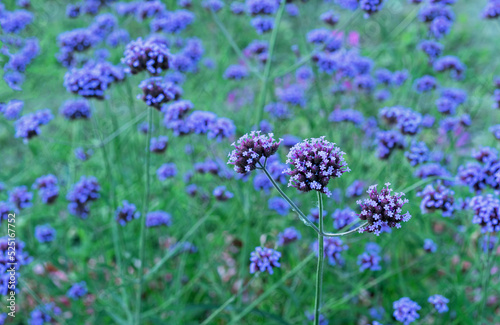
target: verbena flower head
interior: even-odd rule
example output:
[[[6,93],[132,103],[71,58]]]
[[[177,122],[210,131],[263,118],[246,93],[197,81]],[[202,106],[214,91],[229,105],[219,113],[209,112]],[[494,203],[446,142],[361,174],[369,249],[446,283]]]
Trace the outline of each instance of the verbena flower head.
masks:
[[[70,202],[68,205],[68,209],[70,213],[83,219],[87,218],[90,212],[90,202],[97,200],[100,196],[100,192],[101,188],[96,178],[94,177],[90,177],[82,176],[79,182],[75,184],[71,190],[67,195],[66,199]]]
[[[419,43],[418,48],[422,51],[428,56],[429,62],[433,62],[436,58],[440,56],[443,51],[444,47],[441,43],[435,41],[429,40],[424,40]]]
[[[485,7],[482,12],[482,17],[485,19],[495,19],[499,17],[500,17],[500,2],[496,0],[490,0]]]
[[[9,201],[13,204],[20,210],[31,207],[32,205],[33,193],[29,192],[26,186],[18,186],[20,187],[15,187],[9,194]]]
[[[93,153],[93,149],[89,149],[85,151],[83,148],[79,147],[80,148],[76,148],[74,152],[76,158],[82,161],[86,161],[92,157]]]
[[[31,325],[37,325],[50,324],[56,321],[51,315],[55,315],[58,316],[62,314],[62,310],[52,302],[47,304],[38,306],[30,313],[30,318],[28,322]]]
[[[274,28],[274,20],[275,19],[266,17],[265,17],[260,16],[256,17],[251,20],[251,24],[259,35],[266,33],[270,31]]]
[[[74,283],[69,289],[66,294],[67,297],[73,300],[78,300],[87,294],[88,290],[87,289],[87,285],[85,281],[80,281],[82,282]]]
[[[166,212],[162,211],[152,211],[148,213],[147,212],[146,219],[146,224],[145,222],[146,227],[156,227],[164,225],[168,227],[171,226],[172,222],[172,218],[170,214]]]
[[[157,75],[169,69],[172,58],[170,52],[165,44],[152,40],[143,41],[142,38],[138,38],[138,39],[129,43],[126,48],[122,62],[128,66],[131,74],[136,74],[142,71],[146,71],[153,75]]]
[[[361,211],[358,215],[361,220],[365,220],[368,224],[364,227],[360,229],[360,233],[365,232],[371,232],[378,236],[381,232],[382,226],[388,226],[391,228],[401,228],[401,222],[408,222],[412,216],[407,212],[403,214],[402,209],[403,205],[409,201],[403,198],[404,193],[390,193],[393,191],[389,187],[390,183],[386,183],[386,185],[379,193],[377,189],[377,185],[370,186],[367,192],[369,194],[369,198],[362,201],[360,200],[356,202],[361,206]]]
[[[48,109],[43,109],[29,114],[23,115],[20,119],[16,121],[15,126],[16,130],[15,137],[18,138],[23,138],[25,142],[41,133],[40,126],[48,124],[53,118],[52,112]]]
[[[177,11],[168,12],[163,15],[159,16],[152,20],[150,25],[152,32],[157,32],[162,31],[173,34],[177,34],[186,29],[189,25],[193,23],[195,17],[193,13],[187,10],[175,10]]]
[[[135,12],[137,21],[140,21],[160,15],[164,13],[165,13],[166,9],[165,5],[159,1],[158,1],[152,0],[154,1],[139,2],[139,4],[138,4]]]
[[[460,80],[464,78],[464,74],[466,69],[466,67],[457,57],[453,56],[445,56],[436,60],[433,65],[435,71],[440,72],[450,71],[450,76],[456,80]]]
[[[358,259],[357,264],[360,266],[359,271],[362,272],[366,270],[375,271],[381,270],[380,261],[381,263],[381,258],[378,254],[377,252],[369,251],[367,251],[358,256]]]
[[[357,216],[353,210],[347,207],[348,208],[340,209],[336,209],[332,214],[331,216],[333,220],[333,225],[335,229],[339,230],[349,225],[354,221],[356,220]]]
[[[293,227],[288,227],[290,228],[287,228],[282,232],[278,234],[278,238],[277,243],[278,246],[284,246],[294,242],[301,239],[301,235],[300,232]]]
[[[318,318],[318,324],[321,325],[328,325],[329,323],[329,322],[325,315],[321,314],[320,314]],[[305,314],[308,320],[312,322],[314,321],[315,317],[314,313],[308,312],[305,313]]]
[[[238,173],[244,174],[256,169],[259,162],[262,157],[268,158],[276,153],[283,139],[279,139],[277,142],[273,137],[272,132],[267,135],[260,134],[260,131],[253,131],[246,134],[240,138],[237,142],[232,144],[235,148],[229,155],[229,159],[228,164],[234,165],[234,170]]]
[[[398,300],[393,303],[394,312],[393,315],[396,320],[406,325],[416,321],[420,317],[418,311],[422,308],[418,304],[407,297],[405,297]]]
[[[289,212],[290,207],[286,200],[280,197],[274,197],[270,199],[269,198],[268,205],[269,209],[276,211],[278,214],[283,216],[288,214]]]
[[[424,141],[421,142],[413,142],[408,151],[405,152],[405,156],[410,163],[411,166],[416,166],[428,161],[429,159],[429,150]]]
[[[47,224],[43,225],[39,225],[35,227],[35,238],[41,243],[51,242],[55,239],[56,231],[54,228]]]
[[[122,44],[128,43],[130,41],[130,37],[128,31],[124,29],[116,29],[108,35],[106,39],[106,43],[111,47],[115,48]]]
[[[453,23],[453,21],[452,21],[447,18],[443,16],[439,16],[432,20],[432,21],[429,26],[429,33],[437,39],[441,39],[446,35],[450,33]]]
[[[433,240],[428,238],[424,240],[424,244],[423,247],[425,251],[429,253],[433,253],[437,250],[437,246]]]
[[[69,31],[62,33],[58,36],[58,44],[62,51],[75,52],[82,52],[92,47],[98,43],[101,39],[91,30],[82,28]]]
[[[330,196],[331,192],[327,187],[330,179],[339,177],[344,173],[350,171],[343,157],[344,153],[333,143],[327,141],[324,136],[319,138],[314,138],[300,142],[291,148],[288,154],[286,163],[293,167],[285,170],[282,172],[290,176],[288,186],[294,187],[303,192],[307,192],[314,190]]]
[[[339,237],[328,237],[324,239],[324,256],[328,259],[328,263],[333,266],[338,265],[344,265],[344,260],[340,253],[347,250],[348,248]],[[318,255],[318,241],[315,241],[312,246],[312,250]]]
[[[310,212],[307,216],[308,220],[313,221],[311,222],[318,223],[319,221],[319,208],[315,207],[310,209]],[[323,219],[328,213],[327,211],[323,211]]]
[[[325,23],[331,26],[335,26],[338,23],[339,17],[333,10],[328,10],[330,11],[325,12],[320,15],[320,19]]]
[[[84,99],[80,99],[78,100],[68,100],[61,106],[60,110],[60,114],[64,116],[67,120],[88,119],[91,117],[91,109],[90,105],[88,101]]]
[[[208,111],[197,111],[192,112],[186,119],[186,125],[190,131],[196,134],[204,134],[208,133],[211,127],[217,120],[217,116],[215,113]]]
[[[435,187],[431,184],[427,184],[423,191],[417,193],[417,196],[422,197],[422,201],[420,206],[422,213],[430,213],[436,210],[442,210],[442,217],[451,217],[454,212],[454,192],[446,187],[439,182]]]
[[[160,181],[165,181],[166,179],[175,177],[177,174],[177,168],[175,164],[176,163],[165,163],[157,169],[156,174],[157,172],[157,176]]]
[[[168,146],[168,137],[166,136],[160,136],[156,138],[151,138],[150,145],[150,151],[156,153],[164,153],[166,150]]]
[[[95,98],[103,101],[105,92],[110,84],[110,80],[108,76],[104,75],[98,67],[94,66],[85,66],[80,69],[71,69],[65,74],[64,81],[64,85],[68,92],[76,94],[86,98]]]
[[[0,111],[7,120],[17,120],[24,106],[24,102],[20,100],[12,100],[5,104],[0,104]]]
[[[279,0],[246,0],[246,4],[248,12],[249,13],[254,16],[259,15],[273,15],[278,10],[280,2]]]
[[[142,99],[147,105],[153,107],[158,110],[160,110],[162,105],[173,100],[176,100],[180,98],[182,94],[182,89],[178,86],[170,82],[166,81],[160,77],[153,77],[142,81],[139,85],[143,92],[143,95],[138,95],[138,99]]]
[[[250,258],[250,273],[253,274],[256,272],[267,272],[270,274],[274,274],[274,268],[279,268],[281,265],[279,261],[280,257],[281,257],[281,253],[277,251],[270,248],[262,247],[256,247],[255,251],[252,252]]]
[[[420,178],[420,179],[424,179],[432,177],[444,177],[448,178],[452,176],[451,175],[450,173],[445,167],[438,163],[428,163],[423,165],[422,165],[415,171],[414,176]],[[451,182],[447,180],[444,180],[443,183],[446,187],[447,186],[451,185]]]
[[[233,137],[236,131],[236,128],[232,120],[222,117],[217,119],[209,125],[209,129],[207,135],[208,139],[215,139],[220,142],[222,139],[229,138]]]
[[[359,6],[361,10],[365,11],[365,15],[364,16],[365,18],[369,18],[369,17],[382,9],[384,1],[382,0],[359,0]]]
[[[244,79],[249,76],[248,70],[245,66],[238,64],[234,65],[232,65],[228,67],[224,73],[224,77],[225,79],[234,80],[240,80]]]
[[[425,76],[415,80],[414,85],[415,90],[420,93],[424,92],[428,92],[437,88],[438,84],[435,78],[429,75],[425,75]]]
[[[436,106],[439,112],[446,115],[454,115],[457,107],[458,106],[456,102],[449,98],[445,97],[442,97],[436,100]]]
[[[476,196],[471,199],[469,206],[474,212],[474,216],[472,222],[481,226],[481,233],[493,233],[500,232],[500,200],[496,197],[490,194],[483,196]]]
[[[350,122],[357,126],[359,126],[364,122],[364,118],[363,114],[359,111],[354,109],[336,109],[329,115],[328,120],[332,122]]]
[[[140,212],[138,212],[136,207],[135,205],[128,202],[128,201],[124,200],[122,203],[122,206],[118,207],[115,213],[115,219],[121,226],[125,226],[126,224],[134,219],[138,219],[140,216]]]
[[[388,159],[394,150],[399,149],[403,149],[405,145],[404,138],[401,133],[393,130],[387,131],[380,131],[376,133],[376,137],[378,142],[377,153],[379,159]]]
[[[8,11],[3,12],[0,16],[0,25],[4,33],[8,33],[17,34],[24,30],[28,25],[32,23],[34,16],[32,13],[26,10],[18,10],[10,12]]]
[[[495,125],[489,128],[489,130],[497,140],[500,140],[500,124],[496,124],[498,125]]]
[[[458,105],[463,104],[467,99],[467,92],[464,90],[457,88],[445,88],[441,90],[441,96],[445,98],[447,98],[453,101]]]
[[[18,212],[16,208],[12,205],[11,204],[6,202],[0,201],[0,224],[4,221],[2,220],[6,220],[9,218],[9,214],[14,214]]]
[[[226,201],[230,199],[234,196],[233,193],[229,192],[226,188],[225,186],[219,186],[214,189],[212,194],[213,194],[217,201]]]
[[[50,174],[49,175],[43,176],[37,179],[33,185],[33,189],[34,188],[38,189],[43,203],[50,204],[54,203],[59,195],[59,188],[57,184],[58,183],[57,179],[54,175]]]
[[[448,311],[449,310],[447,304],[449,303],[449,299],[448,299],[441,295],[436,294],[436,295],[431,296],[428,298],[428,302],[433,305],[437,312],[439,313],[443,313]]]
[[[357,197],[362,195],[365,184],[364,182],[359,180],[355,180],[346,190],[346,197],[352,198],[353,197]]]

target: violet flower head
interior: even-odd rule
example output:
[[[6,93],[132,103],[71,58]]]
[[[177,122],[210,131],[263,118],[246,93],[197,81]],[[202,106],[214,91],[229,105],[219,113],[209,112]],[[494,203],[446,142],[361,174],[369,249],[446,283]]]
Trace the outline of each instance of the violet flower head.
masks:
[[[264,110],[269,113],[270,116],[278,120],[285,120],[290,119],[293,115],[293,113],[291,112],[286,104],[279,102],[272,102],[265,106]]]
[[[107,36],[106,41],[106,42],[110,47],[115,48],[122,44],[128,43],[130,40],[130,36],[127,30],[123,29],[116,29]]]
[[[160,211],[152,211],[148,213],[147,212],[145,224],[147,228],[154,227],[158,227],[164,225],[168,227],[171,226],[172,222],[172,218],[170,214],[166,212],[162,211],[158,210]]]
[[[143,92],[143,94],[137,96],[138,99],[142,99],[147,105],[153,107],[158,110],[160,110],[162,105],[168,102],[179,99],[182,94],[182,89],[178,86],[170,82],[166,81],[160,77],[153,77],[142,81],[139,85]]]
[[[325,315],[321,314],[320,314],[318,318],[318,324],[321,325],[328,325],[329,323],[329,322]],[[314,313],[308,312],[306,312],[305,315],[309,321],[314,322],[315,317]]]
[[[360,219],[366,221],[368,224],[359,230],[360,233],[367,232],[371,232],[378,236],[381,232],[382,226],[388,226],[391,228],[401,228],[401,222],[408,222],[412,216],[407,212],[403,214],[402,209],[403,205],[409,202],[408,200],[403,198],[404,193],[390,193],[393,191],[389,187],[390,183],[386,183],[386,185],[379,193],[377,189],[377,185],[370,186],[367,192],[369,194],[369,198],[362,201],[360,200],[356,203],[360,205],[361,211],[358,215]]]
[[[406,70],[401,70],[399,71],[395,71],[392,76],[392,82],[391,82],[393,86],[398,87],[402,86],[410,76],[408,71]]]
[[[436,294],[436,295],[431,296],[428,298],[428,302],[434,306],[435,310],[439,313],[444,313],[448,311],[449,309],[447,305],[449,303],[449,299],[448,299],[441,295]]]
[[[44,305],[40,305],[35,308],[30,314],[30,318],[28,322],[31,325],[45,324],[49,324],[55,322],[52,315],[58,316],[62,314],[62,310],[52,302]]]
[[[146,71],[153,75],[157,75],[169,69],[172,58],[170,52],[165,44],[152,40],[143,41],[142,38],[138,38],[138,39],[129,43],[126,48],[122,62],[128,66],[131,74],[136,74],[142,71]]]
[[[438,182],[438,183],[435,187],[431,184],[426,185],[423,191],[417,193],[417,196],[422,197],[422,201],[420,207],[423,214],[427,213],[431,213],[437,210],[442,210],[442,217],[451,217],[454,212],[454,192]]]
[[[453,79],[458,80],[463,80],[466,68],[466,67],[457,57],[453,56],[445,56],[436,60],[433,65],[435,72],[443,72],[450,71],[450,75]]]
[[[92,30],[88,29],[76,29],[62,33],[58,37],[58,44],[62,51],[73,52],[82,52],[96,45],[100,40],[100,39]]]
[[[100,192],[101,188],[96,178],[94,177],[90,177],[82,176],[79,182],[75,184],[66,197],[69,202],[68,209],[70,213],[83,219],[85,219],[89,216],[90,210],[90,202],[97,200],[100,196]]]
[[[32,23],[34,16],[32,13],[26,10],[17,10],[12,12],[7,11],[3,12],[0,16],[0,25],[4,33],[18,34],[25,29],[28,25]]]
[[[247,67],[244,66],[239,64],[235,64],[237,65],[232,65],[228,67],[224,73],[224,78],[230,80],[241,80],[247,78],[249,74]]]
[[[33,188],[38,189],[41,198],[43,203],[47,204],[51,204],[55,202],[55,201],[59,195],[59,188],[57,184],[58,182],[56,176],[49,174],[38,178],[33,185]]]
[[[45,125],[53,119],[53,115],[49,109],[42,109],[44,110],[39,110],[33,113],[28,114],[24,115],[18,120],[15,123],[16,132],[15,135],[16,138],[23,138],[25,142],[41,133],[40,126]]]
[[[363,193],[364,188],[365,184],[364,182],[359,180],[355,180],[346,190],[346,197],[351,198],[361,196]]]
[[[166,150],[168,146],[168,137],[166,136],[160,136],[156,138],[151,138],[150,145],[150,151],[156,153],[164,153]]]
[[[381,270],[380,261],[381,263],[381,258],[377,252],[371,251],[366,251],[362,253],[362,254],[358,256],[358,260],[357,263],[360,267],[358,271],[363,272],[366,270],[374,271],[378,271]]]
[[[87,285],[85,281],[80,281],[82,282],[74,283],[69,289],[66,294],[67,297],[75,301],[78,300],[87,294],[88,290],[87,289]]]
[[[364,11],[365,13],[364,17],[367,18],[381,10],[383,6],[384,2],[383,0],[359,0],[359,5],[360,9]]]
[[[458,104],[454,101],[451,99],[447,97],[442,97],[438,99],[437,99],[435,103],[436,103],[437,110],[441,113],[445,115],[454,115],[456,111]]]
[[[84,99],[78,99],[76,100],[69,100],[63,103],[60,109],[60,114],[64,116],[66,120],[89,119],[92,114],[90,105],[88,101]]]
[[[405,325],[409,325],[410,323],[414,322],[420,317],[418,311],[422,308],[418,304],[407,297],[405,297],[398,300],[393,303],[394,312],[393,315],[395,319]]]
[[[93,150],[91,149],[87,149],[86,152],[83,148],[79,147],[75,149],[74,154],[76,158],[82,161],[86,161],[91,158],[93,154]]]
[[[47,224],[43,225],[39,225],[35,227],[35,238],[36,238],[38,242],[43,243],[51,242],[55,239],[56,231],[54,228]]]
[[[340,177],[343,173],[351,171],[343,157],[345,153],[340,150],[335,144],[327,141],[324,136],[319,138],[314,138],[302,141],[291,148],[288,154],[286,163],[290,165],[294,169],[288,168],[282,172],[290,176],[288,186],[292,186],[303,192],[307,192],[315,190],[329,196],[333,193],[327,188],[330,179]]]
[[[447,18],[443,16],[439,16],[432,20],[432,21],[429,26],[429,33],[437,39],[440,39],[450,33],[453,23],[453,21],[452,21]]]
[[[354,109],[336,109],[329,115],[328,120],[331,122],[350,122],[355,125],[359,126],[364,122],[364,118],[363,113],[359,111]]]
[[[425,75],[425,76],[415,80],[414,85],[415,90],[420,93],[427,92],[436,89],[438,85],[436,79],[433,77],[429,75]]]
[[[314,223],[318,223],[319,221],[319,208],[315,207],[310,209],[310,213],[307,216],[308,220],[309,220]],[[328,213],[327,211],[323,211],[323,219]]]
[[[118,207],[116,211],[115,212],[115,219],[121,226],[125,226],[126,224],[134,219],[138,219],[140,217],[140,213],[137,209],[135,205],[128,202],[128,201],[124,200],[122,203],[122,206]]]
[[[393,130],[387,131],[380,131],[376,133],[377,142],[378,144],[377,155],[379,159],[388,159],[394,150],[403,149],[405,146],[404,138],[401,133]]]
[[[139,2],[139,4],[138,4],[135,12],[137,21],[140,21],[151,18],[165,13],[166,9],[165,4],[164,4],[160,1],[152,0],[154,1]]]
[[[166,180],[167,179],[175,177],[177,174],[177,168],[175,164],[176,163],[165,163],[157,169],[156,173],[157,173],[158,180],[162,181],[162,182]]]
[[[20,187],[16,187],[9,192],[9,201],[16,206],[16,208],[20,210],[31,207],[32,205],[33,193],[29,192],[26,186],[18,186]]]
[[[85,98],[95,98],[100,100],[104,100],[104,94],[108,87],[111,81],[108,76],[104,75],[101,70],[94,66],[85,66],[80,69],[72,69],[67,72],[64,77],[64,85],[68,92],[79,95]]]
[[[290,209],[290,207],[286,200],[280,197],[274,197],[269,199],[268,204],[268,208],[275,211],[280,215],[284,216],[288,214]]]
[[[259,131],[253,131],[246,134],[240,138],[237,142],[232,144],[235,148],[229,155],[229,159],[228,164],[234,165],[234,169],[237,173],[244,174],[256,169],[259,162],[262,157],[268,158],[276,153],[283,139],[279,139],[278,141],[274,140],[272,133],[265,135],[261,135]]]
[[[219,186],[214,189],[212,194],[216,199],[218,201],[226,201],[230,199],[234,196],[234,194],[227,190],[225,186]]]
[[[490,194],[483,196],[476,196],[471,199],[469,206],[474,212],[472,223],[480,225],[482,233],[495,233],[500,231],[500,200],[496,197]]]
[[[347,207],[348,208],[340,209],[336,209],[332,214],[331,216],[333,220],[333,225],[335,229],[340,230],[349,225],[358,218],[355,212],[351,209]]]
[[[265,17],[260,16],[256,17],[251,20],[251,24],[259,35],[269,32],[274,28],[274,20],[275,19],[266,17]]]
[[[344,265],[344,260],[340,253],[347,250],[348,248],[339,237],[328,237],[324,239],[324,256],[328,259],[328,263],[333,266],[338,265]],[[318,241],[315,241],[312,245],[312,249],[318,256]]]
[[[203,0],[202,3],[202,7],[208,10],[213,10],[211,11],[217,12],[221,10],[224,6],[224,2],[220,0]]]
[[[426,146],[425,142],[421,141],[423,142],[413,142],[410,147],[408,151],[405,152],[405,156],[410,163],[411,166],[416,166],[426,162],[429,161],[430,156],[428,147]]]
[[[5,104],[0,104],[0,111],[7,120],[15,120],[19,117],[22,110],[24,106],[24,102],[20,100],[12,100]]]
[[[9,214],[14,214],[18,212],[16,208],[12,205],[11,204],[6,202],[0,201],[0,224],[4,221],[2,220],[6,220],[9,218]]]
[[[217,119],[209,125],[209,129],[207,133],[208,139],[216,139],[219,143],[223,139],[233,137],[236,131],[236,128],[232,120],[222,117]]]
[[[428,56],[429,62],[433,62],[434,60],[440,56],[443,51],[444,47],[441,43],[435,41],[429,40],[424,40],[419,43],[418,48],[418,49],[422,51]]]
[[[423,248],[426,252],[431,253],[432,253],[436,252],[437,248],[437,246],[433,240],[428,238],[424,240],[424,243]]]
[[[217,115],[215,113],[208,111],[201,111],[197,110],[192,112],[186,119],[186,125],[190,131],[196,134],[205,134],[209,132],[211,128],[211,126],[215,123],[217,119]],[[211,135],[216,135],[217,129],[213,129],[214,133]]]
[[[288,227],[290,228],[287,228],[282,232],[278,234],[278,238],[277,243],[278,246],[284,246],[292,243],[301,239],[301,235],[300,232],[293,227]]]
[[[270,248],[262,247],[256,247],[255,251],[252,252],[250,256],[250,273],[253,274],[256,272],[266,272],[266,271],[270,274],[274,274],[274,268],[279,268],[281,265],[279,261],[280,257],[281,257],[281,253],[277,251]]]
[[[161,31],[173,34],[177,34],[181,32],[194,22],[195,17],[193,13],[187,10],[176,10],[157,17],[153,20],[152,20],[150,25],[152,32],[157,32]]]
[[[330,11],[325,12],[320,15],[320,19],[325,23],[331,26],[335,26],[338,22],[339,18],[337,14],[332,10],[328,10]]]
[[[498,125],[491,126],[489,129],[489,130],[497,140],[500,140],[500,124],[496,124]]]
[[[304,88],[298,84],[293,84],[285,88],[277,90],[277,95],[282,102],[293,106],[297,106],[304,107],[306,104],[306,100]]]
[[[246,5],[248,13],[252,15],[252,16],[263,15],[271,15],[275,14],[278,9],[280,4],[280,0],[246,0]]]
[[[485,19],[495,19],[499,17],[500,17],[500,1],[496,0],[490,0],[485,7],[482,12],[482,18]]]

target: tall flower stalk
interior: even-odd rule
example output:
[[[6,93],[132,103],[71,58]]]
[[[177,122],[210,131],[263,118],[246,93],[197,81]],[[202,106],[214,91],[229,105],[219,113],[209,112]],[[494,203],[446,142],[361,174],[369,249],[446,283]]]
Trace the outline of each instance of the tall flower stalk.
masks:
[[[267,169],[268,158],[276,153],[282,140],[275,140],[272,133],[265,135],[258,131],[254,131],[246,134],[233,144],[235,148],[229,155],[228,164],[234,165],[234,170],[239,173],[245,174],[257,169],[262,170],[274,187],[297,214],[302,221],[316,232],[318,237],[316,283],[314,315],[314,324],[318,325],[320,320],[321,299],[323,282],[323,274],[325,254],[324,247],[324,238],[342,236],[356,232],[373,232],[378,236],[384,227],[401,227],[400,223],[408,221],[411,217],[408,213],[402,214],[401,208],[408,200],[402,199],[403,193],[392,193],[388,183],[379,193],[374,184],[367,193],[371,196],[363,202],[358,201],[362,211],[358,216],[366,222],[354,229],[341,233],[329,233],[324,231],[323,208],[323,193],[328,197],[332,194],[328,188],[329,181],[333,178],[337,178],[350,171],[343,157],[345,153],[341,151],[335,144],[329,142],[323,137],[305,140],[292,147],[287,156],[287,163],[290,167],[282,171],[290,177],[288,186],[293,187],[302,192],[316,191],[319,213],[318,227],[308,218],[284,192]],[[282,255],[274,250],[258,247],[256,251],[251,258],[250,272],[266,272],[273,274],[273,267],[281,267],[277,260]]]

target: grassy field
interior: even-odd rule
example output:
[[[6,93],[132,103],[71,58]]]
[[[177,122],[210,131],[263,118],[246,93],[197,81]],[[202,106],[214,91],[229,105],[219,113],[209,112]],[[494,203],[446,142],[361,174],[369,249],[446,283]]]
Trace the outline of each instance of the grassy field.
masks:
[[[428,36],[427,25],[417,19],[421,6],[402,0],[386,1],[384,8],[366,20],[360,10],[348,11],[330,1],[295,2],[301,13],[293,18],[285,12],[279,23],[268,78],[264,65],[248,59],[256,71],[240,82],[223,78],[227,66],[243,62],[237,50],[245,48],[253,39],[270,40],[272,33],[258,35],[252,27],[248,15],[236,16],[229,11],[230,1],[217,13],[205,9],[195,0],[191,8],[196,20],[179,35],[164,34],[173,43],[193,36],[203,40],[204,57],[215,61],[212,69],[200,62],[198,71],[184,74],[183,98],[192,101],[196,110],[209,111],[232,120],[236,127],[235,137],[218,142],[196,134],[178,137],[163,126],[163,115],[135,97],[142,92],[137,86],[148,74],[127,75],[124,81],[110,86],[103,101],[91,99],[92,119],[68,121],[58,111],[65,100],[78,98],[63,87],[66,69],[56,60],[59,33],[89,26],[95,17],[85,14],[73,20],[65,16],[66,1],[32,0],[33,23],[17,36],[39,38],[40,53],[27,68],[22,91],[15,91],[0,81],[0,101],[24,100],[24,114],[49,107],[55,118],[27,143],[15,137],[15,123],[0,116],[0,178],[7,190],[0,192],[0,201],[9,201],[9,191],[24,184],[34,193],[33,206],[16,213],[16,240],[25,242],[25,251],[34,259],[18,273],[17,315],[7,318],[6,324],[27,324],[35,307],[52,301],[63,311],[52,322],[58,324],[199,324],[208,319],[208,324],[308,324],[307,314],[314,310],[316,257],[311,245],[317,239],[314,230],[305,226],[291,210],[283,217],[267,207],[269,198],[280,196],[272,187],[269,192],[254,190],[253,179],[260,171],[253,171],[248,179],[195,173],[188,183],[184,175],[193,172],[195,164],[213,158],[223,170],[233,170],[226,162],[233,141],[251,130],[260,119],[263,104],[279,100],[279,89],[294,83],[297,61],[312,68],[314,79],[305,86],[305,107],[290,107],[294,118],[277,122],[265,111],[261,117],[272,124],[277,139],[289,134],[304,139],[323,136],[340,147],[351,171],[330,182],[329,190],[340,189],[339,200],[324,197],[325,229],[334,231],[330,216],[335,210],[349,207],[358,213],[357,198],[346,197],[345,190],[357,179],[368,185],[390,183],[397,192],[405,192],[412,219],[400,228],[377,236],[366,233],[341,237],[348,249],[342,253],[343,265],[325,265],[321,313],[332,324],[371,324],[375,320],[369,309],[383,307],[382,324],[399,324],[393,317],[393,302],[405,296],[421,305],[419,324],[500,324],[499,246],[487,254],[480,246],[486,236],[472,220],[472,210],[457,210],[451,218],[443,218],[440,211],[423,215],[417,195],[432,179],[420,180],[404,155],[404,150],[397,150],[386,160],[377,159],[374,135],[367,137],[361,128],[350,123],[332,123],[327,118],[335,108],[353,108],[380,121],[379,108],[401,105],[442,120],[434,104],[440,91],[420,94],[413,90],[414,81],[427,73],[436,77],[440,87],[455,87],[467,90],[468,100],[457,109],[457,116],[467,112],[471,119],[467,141],[458,147],[454,133],[440,134],[437,126],[424,129],[414,137],[445,156],[441,162],[454,178],[459,166],[472,161],[471,152],[482,146],[499,147],[488,128],[500,122],[499,110],[491,109],[495,75],[500,75],[499,20],[481,20],[480,14],[487,1],[459,1],[452,6],[456,16],[451,33],[441,40],[444,55],[456,55],[467,67],[464,80],[454,80],[446,73],[436,73],[417,45]],[[392,97],[381,103],[372,96],[353,91],[334,95],[330,89],[338,84],[331,76],[317,71],[315,63],[307,59],[314,47],[306,40],[307,33],[318,27],[359,33],[359,53],[374,60],[374,69],[408,70],[410,77],[403,86],[391,89]],[[85,221],[68,213],[66,196],[82,176],[95,176],[101,185],[100,198],[92,203],[90,216]],[[249,256],[257,245],[275,248],[282,253],[281,266],[273,274],[249,272]],[[61,194],[53,205],[43,204],[31,186],[38,177],[49,174],[57,176]],[[150,113],[154,127],[150,137],[169,136],[168,150],[163,154],[148,154],[148,136],[138,132],[138,125],[147,121]],[[357,260],[371,241],[381,246],[381,270],[360,272]],[[117,16],[120,28],[127,29],[131,40],[150,35],[149,21]],[[282,190],[307,214],[317,205],[316,196],[285,185]],[[115,211],[124,199],[136,205],[142,216],[123,227],[115,222]],[[171,227],[142,228],[146,212],[164,210],[172,215]],[[276,248],[278,233],[293,225],[303,238],[287,246]],[[109,62],[119,65],[126,44],[111,49],[102,42],[82,54],[90,59],[98,48],[109,48]],[[40,243],[35,237],[35,227],[49,223],[57,232],[54,242]],[[426,300],[435,293],[449,298],[449,312],[438,314]],[[76,301],[65,296],[72,283],[86,281],[88,294]],[[177,175],[161,183],[155,173],[163,163],[176,163]],[[319,21],[320,14],[332,8],[340,15],[339,23],[332,28]],[[224,202],[215,200],[212,191],[222,184],[235,196]],[[456,201],[474,196],[466,186],[453,183]],[[86,162],[75,159],[75,148],[93,149],[94,155]],[[173,244],[186,241],[196,245],[196,252],[181,252]],[[437,243],[437,251],[429,254],[423,248],[425,238]],[[198,194],[191,198],[186,192],[186,184],[197,184]],[[169,11],[179,8],[175,0],[163,1]],[[284,163],[288,149],[281,145],[277,154]],[[304,60],[297,59],[290,48],[296,44]],[[14,1],[3,1],[8,11],[16,8]],[[99,13],[115,13],[112,4]],[[7,235],[7,221],[2,220],[2,232]],[[181,50],[172,45],[173,54]],[[4,54],[2,65],[10,59]]]

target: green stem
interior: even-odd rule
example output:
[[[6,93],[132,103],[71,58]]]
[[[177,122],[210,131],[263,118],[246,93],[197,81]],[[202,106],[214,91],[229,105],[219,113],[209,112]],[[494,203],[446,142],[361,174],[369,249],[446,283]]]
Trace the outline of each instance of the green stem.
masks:
[[[148,108],[148,128],[146,150],[147,150],[146,155],[145,171],[146,183],[146,189],[144,198],[143,209],[143,213],[141,223],[139,243],[139,254],[140,264],[138,270],[139,283],[137,292],[136,297],[136,313],[135,317],[137,325],[141,324],[141,310],[143,281],[144,255],[144,247],[146,214],[147,214],[149,206],[150,186],[150,148],[151,132],[153,121],[153,108]]]
[[[261,84],[259,102],[258,102],[256,119],[255,124],[257,128],[260,121],[261,121],[265,104],[267,92],[267,86],[270,74],[271,64],[273,57],[279,26],[284,12],[285,6],[285,1],[282,1],[281,6],[275,19],[274,23],[274,27],[271,35],[269,47],[269,52],[266,63],[264,72],[264,76]]]
[[[316,278],[316,287],[315,304],[314,325],[319,325],[319,321],[321,302],[321,297],[323,278],[324,256],[324,238],[322,234],[323,230],[323,204],[322,195],[319,191],[317,193],[319,212],[319,228],[320,232],[318,235],[318,258]]]

